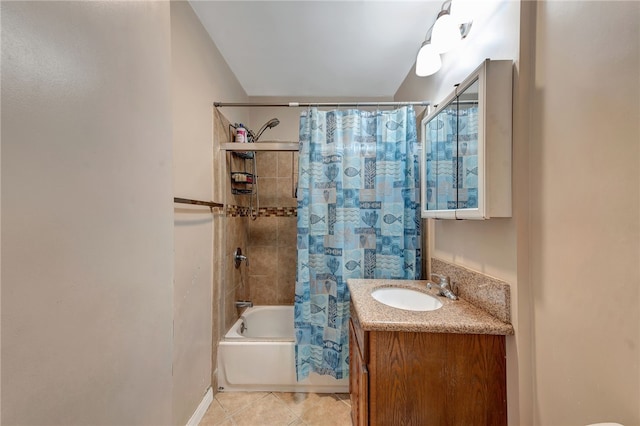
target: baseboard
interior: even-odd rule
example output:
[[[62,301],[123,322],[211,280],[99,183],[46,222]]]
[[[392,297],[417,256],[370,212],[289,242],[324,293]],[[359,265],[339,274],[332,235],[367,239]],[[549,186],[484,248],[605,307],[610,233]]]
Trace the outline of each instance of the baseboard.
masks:
[[[186,426],[197,426],[203,418],[206,412],[213,400],[213,394],[211,386],[205,394],[201,402],[189,420]]]

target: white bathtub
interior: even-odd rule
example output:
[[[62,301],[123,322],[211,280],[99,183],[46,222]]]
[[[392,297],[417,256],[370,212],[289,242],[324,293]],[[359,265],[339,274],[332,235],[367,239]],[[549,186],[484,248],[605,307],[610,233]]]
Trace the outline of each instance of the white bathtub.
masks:
[[[348,378],[337,380],[329,376],[323,376],[312,373],[310,377],[300,382],[296,382],[293,316],[293,306],[256,306],[246,310],[226,334],[218,349],[218,386],[225,391],[270,391],[293,392],[324,392],[328,393],[339,392],[348,393]]]

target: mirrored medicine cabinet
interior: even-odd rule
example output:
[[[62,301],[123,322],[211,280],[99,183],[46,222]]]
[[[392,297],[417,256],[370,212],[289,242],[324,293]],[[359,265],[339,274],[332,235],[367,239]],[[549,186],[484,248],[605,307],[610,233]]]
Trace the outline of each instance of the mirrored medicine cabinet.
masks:
[[[429,114],[422,120],[421,199],[421,214],[423,218],[452,219],[488,219],[492,217],[511,217],[511,153],[512,131],[512,61],[487,59]]]

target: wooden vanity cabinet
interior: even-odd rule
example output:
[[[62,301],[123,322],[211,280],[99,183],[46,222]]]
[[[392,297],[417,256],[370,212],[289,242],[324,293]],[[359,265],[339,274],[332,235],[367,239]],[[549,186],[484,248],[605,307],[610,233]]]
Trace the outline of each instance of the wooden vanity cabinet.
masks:
[[[485,335],[384,331],[366,331],[361,328],[357,317],[352,309],[350,327],[350,390],[352,406],[352,420],[354,425],[414,425],[418,426],[435,425],[507,425],[505,335]]]

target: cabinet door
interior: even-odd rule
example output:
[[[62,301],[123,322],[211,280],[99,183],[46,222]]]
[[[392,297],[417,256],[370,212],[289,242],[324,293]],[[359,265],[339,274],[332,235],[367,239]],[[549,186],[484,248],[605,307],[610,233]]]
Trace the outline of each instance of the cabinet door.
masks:
[[[429,133],[427,137],[427,187],[427,210],[448,210],[457,208],[456,195],[456,161],[458,148],[456,142],[457,122],[455,104],[451,104],[443,110],[428,124]]]
[[[461,93],[457,96],[457,154],[455,167],[457,172],[456,189],[457,209],[479,209],[479,188],[482,180],[480,175],[485,171],[479,165],[479,151],[478,93],[479,83],[477,79]]]
[[[456,210],[457,206],[456,182],[457,176],[456,170],[457,152],[457,110],[454,98],[431,119],[423,129],[425,133],[425,159],[426,189],[423,194],[425,198],[424,208],[432,213],[438,211],[443,212]],[[440,214],[432,217],[440,217]]]
[[[352,422],[354,426],[364,426],[368,425],[368,373],[367,367],[360,355],[361,351],[359,350],[353,324],[350,323],[349,361],[350,367],[349,385],[351,404],[351,411]]]
[[[422,157],[421,193],[422,197],[421,214],[422,218],[459,219],[482,219],[511,216],[511,127],[512,61],[492,61],[486,60],[422,121],[423,152]]]

